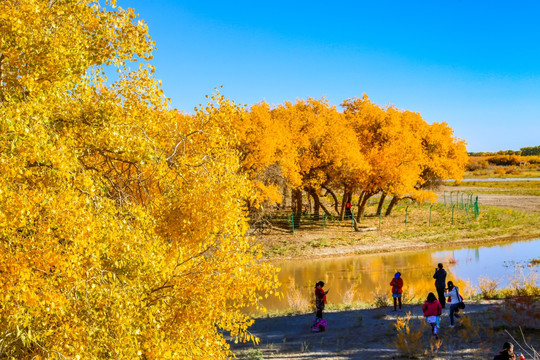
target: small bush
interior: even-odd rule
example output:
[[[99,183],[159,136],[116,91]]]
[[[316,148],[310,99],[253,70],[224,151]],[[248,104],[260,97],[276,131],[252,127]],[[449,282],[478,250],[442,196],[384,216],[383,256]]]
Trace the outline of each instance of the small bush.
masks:
[[[246,354],[246,358],[249,360],[260,360],[264,359],[262,351],[259,349],[255,349],[250,351]]]
[[[499,286],[499,282],[497,280],[493,280],[486,277],[483,277],[479,279],[480,296],[485,299],[491,299],[496,297],[497,293],[497,287]]]
[[[531,271],[527,274],[525,274],[524,268],[516,266],[516,268],[513,276],[510,280],[510,290],[512,291],[512,295],[517,296],[540,296],[540,287],[538,283],[538,273]]]
[[[342,302],[345,304],[352,304],[354,299],[354,287],[351,286],[342,296]]]
[[[310,310],[310,302],[295,285],[294,279],[290,277],[290,284],[288,288],[287,296],[288,300],[289,308],[293,311],[303,313],[301,312],[306,312]]]
[[[377,287],[375,291],[373,294],[374,300],[372,304],[374,308],[379,308],[391,306],[387,295],[386,292],[382,292],[380,287]]]
[[[413,330],[411,324],[411,314],[409,311],[405,316],[397,318],[396,322],[393,324],[397,332],[396,337],[393,344],[401,355],[411,357],[417,357],[424,352],[422,341],[423,330],[427,329],[427,325],[419,329]],[[422,325],[426,325],[423,321]]]

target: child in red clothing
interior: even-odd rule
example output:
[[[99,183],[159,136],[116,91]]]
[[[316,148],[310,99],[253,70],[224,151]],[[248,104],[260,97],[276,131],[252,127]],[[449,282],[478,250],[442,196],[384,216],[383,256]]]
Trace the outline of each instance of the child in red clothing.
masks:
[[[425,303],[424,303],[422,307],[423,313],[426,319],[426,322],[431,325],[432,331],[432,335],[438,340],[438,333],[440,317],[442,313],[442,307],[440,303],[436,298],[434,294],[430,292]]]
[[[398,310],[397,309],[397,301],[399,301],[399,308],[401,311],[402,305],[402,298],[401,300],[402,295],[403,279],[401,278],[401,274],[400,272],[396,272],[390,284],[391,287],[392,285],[392,293],[394,305],[394,311]]]
[[[323,289],[324,284],[323,280],[316,283],[315,293],[316,307],[317,312],[314,325],[323,318],[323,311],[325,307],[326,302],[327,304],[326,295],[327,295],[329,290],[325,292]]]

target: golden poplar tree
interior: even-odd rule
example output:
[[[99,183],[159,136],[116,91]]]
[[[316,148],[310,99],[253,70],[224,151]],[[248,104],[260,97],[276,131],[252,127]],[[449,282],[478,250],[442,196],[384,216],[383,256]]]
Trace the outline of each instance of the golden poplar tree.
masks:
[[[252,187],[238,171],[237,142],[231,122],[237,106],[219,97],[191,117],[170,109],[151,67],[143,64],[130,71],[129,65],[150,59],[153,48],[145,23],[136,19],[134,11],[117,8],[112,1],[102,6],[98,2],[84,1],[7,0],[0,2],[0,256],[0,356],[12,359],[68,358],[77,359],[135,359],[225,358],[231,355],[222,330],[241,340],[252,339],[247,328],[253,321],[241,311],[247,306],[259,306],[260,297],[271,293],[277,280],[274,268],[257,262],[258,251],[244,235],[246,228],[241,199],[252,195]],[[110,84],[103,74],[105,64],[118,69],[118,79]]]

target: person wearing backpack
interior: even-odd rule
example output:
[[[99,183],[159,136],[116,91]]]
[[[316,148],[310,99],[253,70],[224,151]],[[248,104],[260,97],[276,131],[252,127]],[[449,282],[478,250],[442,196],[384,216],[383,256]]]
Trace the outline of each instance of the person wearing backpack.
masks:
[[[447,302],[450,306],[450,323],[449,327],[454,328],[454,317],[458,319],[462,317],[458,314],[460,306],[462,306],[462,298],[459,294],[459,290],[457,286],[454,285],[452,281],[448,281],[447,286],[448,284],[448,292],[444,292],[444,296],[448,298]]]

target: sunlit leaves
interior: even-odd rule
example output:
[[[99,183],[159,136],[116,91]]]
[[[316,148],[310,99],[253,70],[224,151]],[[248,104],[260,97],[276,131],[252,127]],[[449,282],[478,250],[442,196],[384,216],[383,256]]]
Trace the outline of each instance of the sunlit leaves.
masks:
[[[259,296],[270,292],[277,280],[274,268],[256,262],[260,251],[243,236],[246,229],[242,199],[251,196],[253,187],[240,172],[232,120],[239,110],[220,96],[192,117],[170,110],[151,66],[141,65],[130,71],[127,61],[150,59],[153,45],[142,22],[137,20],[133,11],[99,5],[95,2],[0,1],[0,106],[0,329],[0,353],[9,358],[151,359],[182,358],[222,358],[229,353],[222,329],[243,340],[254,340],[247,330],[252,320],[241,311],[247,306],[259,306]],[[110,64],[118,67],[118,80],[108,84],[99,68]]]

